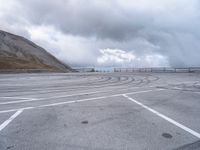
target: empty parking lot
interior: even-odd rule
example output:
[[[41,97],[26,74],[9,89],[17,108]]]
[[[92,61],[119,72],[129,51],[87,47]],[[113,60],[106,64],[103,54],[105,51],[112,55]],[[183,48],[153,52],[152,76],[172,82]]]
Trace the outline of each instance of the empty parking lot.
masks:
[[[167,150],[176,149],[181,150],[200,149],[200,74],[194,73],[73,73],[71,74],[53,73],[47,74],[0,74],[0,149],[27,150],[43,149],[46,150],[142,150]]]

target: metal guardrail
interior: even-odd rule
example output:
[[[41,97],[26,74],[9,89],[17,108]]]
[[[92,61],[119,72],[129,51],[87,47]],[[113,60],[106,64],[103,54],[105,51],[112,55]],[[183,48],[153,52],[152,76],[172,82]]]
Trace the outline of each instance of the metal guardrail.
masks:
[[[90,67],[92,68],[86,67],[85,68],[83,67],[79,68],[77,67],[72,68],[77,72],[95,72],[95,68],[94,68]]]
[[[114,68],[114,72],[158,72],[162,73],[160,72],[167,73],[191,73],[196,72],[200,73],[200,67],[194,67],[178,68],[162,67],[157,67],[153,68]]]

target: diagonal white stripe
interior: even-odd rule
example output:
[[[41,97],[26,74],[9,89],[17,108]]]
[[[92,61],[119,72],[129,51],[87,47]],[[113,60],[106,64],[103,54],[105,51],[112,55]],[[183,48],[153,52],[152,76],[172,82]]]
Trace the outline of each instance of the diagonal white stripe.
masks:
[[[151,108],[145,105],[140,102],[139,102],[134,99],[130,97],[125,94],[122,95],[131,101],[137,104],[153,113],[167,121],[180,128],[193,135],[198,138],[200,138],[200,133],[197,132],[191,129],[176,121],[166,116]]]
[[[0,126],[0,132],[10,123],[20,114],[24,111],[22,110],[18,110],[17,112],[12,115],[9,119],[3,122]]]

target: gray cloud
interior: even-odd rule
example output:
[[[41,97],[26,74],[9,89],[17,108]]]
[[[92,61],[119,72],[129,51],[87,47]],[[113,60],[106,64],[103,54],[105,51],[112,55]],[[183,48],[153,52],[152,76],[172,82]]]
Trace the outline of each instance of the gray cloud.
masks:
[[[108,59],[101,52],[102,49],[108,49],[114,52],[118,49],[123,51],[128,54],[132,53],[136,56],[135,60],[131,60],[130,63],[138,62],[138,59],[153,58],[159,60],[151,60],[157,63],[146,61],[143,66],[151,66],[149,65],[160,66],[166,65],[175,66],[200,66],[200,46],[199,42],[200,38],[200,5],[198,0],[151,0],[153,1],[143,0],[139,1],[133,0],[103,0],[99,1],[89,0],[40,0],[8,0],[8,4],[0,6],[0,10],[1,28],[27,37],[48,49],[52,53],[64,61],[76,65],[110,65],[119,63],[111,62],[119,59]],[[99,64],[98,59],[103,58],[110,61]],[[130,62],[124,61],[126,65]],[[119,55],[113,55],[116,57]]]

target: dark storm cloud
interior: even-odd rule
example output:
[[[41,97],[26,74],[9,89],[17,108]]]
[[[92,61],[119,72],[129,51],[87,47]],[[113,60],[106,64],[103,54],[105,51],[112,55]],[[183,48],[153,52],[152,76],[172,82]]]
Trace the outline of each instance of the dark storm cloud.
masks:
[[[120,52],[123,56],[123,52],[127,52],[127,59],[132,53],[138,59],[151,56],[155,56],[155,58],[167,59],[168,64],[161,63],[162,65],[181,66],[200,66],[200,55],[197,54],[200,52],[200,46],[199,42],[200,38],[200,32],[199,28],[200,24],[200,5],[198,0],[151,0],[153,1],[143,0],[139,1],[133,0],[79,0],[9,0],[8,6],[2,11],[0,13],[1,20],[4,20],[1,26],[5,29],[17,32],[31,38],[35,32],[30,33],[30,27],[32,26],[43,27],[38,31],[47,33],[49,37],[59,31],[60,34],[50,39],[46,36],[39,40],[39,44],[46,46],[50,49],[60,46],[61,55],[65,53],[71,54],[74,53],[81,53],[80,57],[74,61],[75,58],[69,58],[67,59],[78,64],[85,64],[98,63],[95,62],[103,50],[106,57],[111,57],[104,59],[111,61],[116,55],[111,56],[113,52]],[[94,57],[91,62],[84,59],[85,55]],[[45,39],[53,40],[53,42],[44,42]],[[45,27],[51,29],[51,31],[46,31]],[[22,28],[24,23],[26,25],[26,29]],[[37,35],[34,40],[38,42]],[[68,41],[67,45],[62,41]],[[106,49],[110,56],[107,56]],[[9,4],[12,9],[8,9]],[[56,43],[56,38],[58,42]]]
[[[127,12],[121,8],[117,2],[113,1],[103,1],[101,2],[89,0],[81,1],[74,0],[68,1],[59,0],[57,1],[44,1],[38,0],[32,1],[22,0],[21,3],[26,6],[24,10],[26,15],[25,17],[29,19],[29,21],[35,24],[45,24],[49,25],[50,24],[54,26],[63,32],[67,34],[79,35],[84,36],[95,36],[98,38],[109,38],[119,40],[125,39],[133,36],[137,34],[137,31],[143,28],[142,24],[151,21],[151,17],[141,16],[140,18],[140,14],[134,14],[134,10]]]

